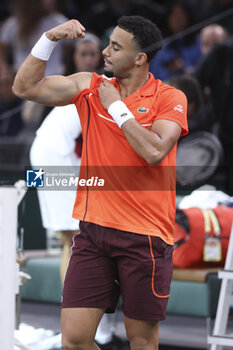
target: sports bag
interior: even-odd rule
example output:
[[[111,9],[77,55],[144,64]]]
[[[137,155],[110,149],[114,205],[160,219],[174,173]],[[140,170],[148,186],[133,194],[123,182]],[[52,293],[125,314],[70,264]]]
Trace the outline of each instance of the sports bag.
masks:
[[[208,267],[223,266],[225,262],[233,218],[233,208],[222,206],[218,206],[213,209],[201,209],[196,207],[182,210],[177,209],[174,236],[175,240],[173,258],[174,267],[178,267],[182,268],[189,267]]]

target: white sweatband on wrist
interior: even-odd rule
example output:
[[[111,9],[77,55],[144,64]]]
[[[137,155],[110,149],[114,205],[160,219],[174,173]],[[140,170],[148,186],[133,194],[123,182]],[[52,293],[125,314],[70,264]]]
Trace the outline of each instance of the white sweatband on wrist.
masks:
[[[135,118],[123,101],[117,100],[110,105],[108,109],[108,112],[112,117],[118,125],[121,128],[124,123],[128,120],[131,119],[135,119]]]
[[[34,46],[31,51],[31,53],[34,57],[47,62],[52,52],[56,45],[57,45],[58,41],[52,41],[48,39],[44,33],[37,42]]]

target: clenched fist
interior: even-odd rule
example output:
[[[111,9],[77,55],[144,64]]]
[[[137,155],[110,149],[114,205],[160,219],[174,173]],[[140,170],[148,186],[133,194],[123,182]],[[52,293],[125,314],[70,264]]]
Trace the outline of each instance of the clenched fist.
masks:
[[[106,80],[104,80],[104,82],[100,84],[99,88],[98,89],[100,101],[104,108],[108,110],[109,106],[114,102],[118,100],[121,100],[121,97],[119,92],[115,86],[113,84]]]
[[[46,32],[46,35],[49,40],[54,41],[58,41],[62,39],[69,40],[71,39],[82,38],[85,36],[85,27],[78,21],[74,19],[72,19],[62,24],[57,26]]]

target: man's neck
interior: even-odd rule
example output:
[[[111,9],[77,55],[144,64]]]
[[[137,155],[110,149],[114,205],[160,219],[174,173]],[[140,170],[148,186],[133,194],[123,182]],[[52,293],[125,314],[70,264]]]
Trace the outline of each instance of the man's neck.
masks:
[[[149,72],[147,71],[145,72],[139,76],[137,76],[133,75],[132,77],[120,79],[117,79],[120,88],[120,92],[122,100],[131,95],[135,92],[137,91],[148,81],[149,77]]]

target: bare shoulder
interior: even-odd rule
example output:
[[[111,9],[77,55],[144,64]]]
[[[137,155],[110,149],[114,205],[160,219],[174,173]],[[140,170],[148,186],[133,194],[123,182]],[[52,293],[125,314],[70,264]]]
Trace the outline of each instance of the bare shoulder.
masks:
[[[92,78],[92,74],[94,73],[84,72],[79,72],[81,73],[76,73],[72,75],[71,75],[67,78],[73,81],[72,82],[76,85],[78,91],[80,91],[82,90],[90,87],[91,80]]]

